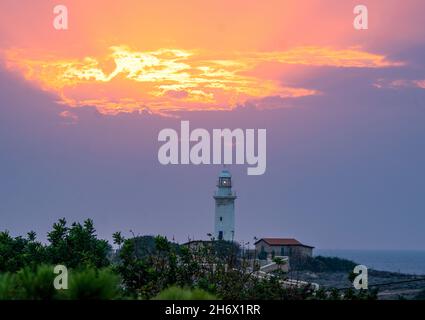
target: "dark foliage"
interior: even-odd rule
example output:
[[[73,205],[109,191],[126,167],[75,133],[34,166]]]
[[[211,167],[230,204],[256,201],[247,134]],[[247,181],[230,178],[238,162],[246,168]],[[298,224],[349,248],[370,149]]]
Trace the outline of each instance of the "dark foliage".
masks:
[[[315,257],[310,257],[299,259],[291,259],[291,268],[295,270],[306,270],[314,272],[351,272],[357,264],[351,260],[343,259],[335,257],[328,257],[319,256]]]
[[[373,292],[314,291],[309,285],[293,286],[284,283],[287,275],[280,271],[266,275],[258,273],[258,267],[253,268],[252,263],[244,258],[238,245],[224,241],[207,241],[191,245],[178,245],[161,236],[148,236],[125,239],[120,232],[113,233],[113,239],[118,248],[114,258],[111,254],[111,247],[108,242],[97,238],[92,220],[86,220],[83,224],[75,223],[68,226],[65,219],[60,219],[48,234],[48,244],[44,245],[37,241],[35,232],[31,232],[25,237],[11,237],[8,232],[0,232],[0,299],[146,299],[170,297],[235,299],[237,300],[250,299],[302,300],[307,299],[377,299]],[[318,257],[305,260],[295,261],[296,267],[317,271],[351,271],[355,264],[351,261],[335,258]],[[53,289],[53,265],[64,264],[69,270],[69,289],[62,292]]]

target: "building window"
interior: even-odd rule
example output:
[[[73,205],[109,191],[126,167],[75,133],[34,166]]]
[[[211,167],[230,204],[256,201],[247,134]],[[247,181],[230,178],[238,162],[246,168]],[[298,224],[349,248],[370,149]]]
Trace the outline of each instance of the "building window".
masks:
[[[258,258],[261,260],[266,260],[267,258],[267,252],[265,250],[264,246],[261,246],[261,249],[258,255]]]
[[[220,217],[220,221],[222,221],[222,217]]]
[[[218,239],[221,240],[223,240],[223,231],[219,231]]]

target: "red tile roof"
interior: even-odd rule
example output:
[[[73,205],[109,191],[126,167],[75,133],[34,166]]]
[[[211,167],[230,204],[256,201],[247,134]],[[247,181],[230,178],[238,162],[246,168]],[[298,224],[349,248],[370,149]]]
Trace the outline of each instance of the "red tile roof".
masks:
[[[297,240],[292,238],[263,238],[254,243],[256,244],[263,240],[264,241],[271,246],[302,246],[306,247],[315,248],[301,243]]]

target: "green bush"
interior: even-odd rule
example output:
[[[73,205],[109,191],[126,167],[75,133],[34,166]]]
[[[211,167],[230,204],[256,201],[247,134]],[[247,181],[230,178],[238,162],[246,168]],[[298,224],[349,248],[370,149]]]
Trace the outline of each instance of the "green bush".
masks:
[[[306,270],[314,272],[352,272],[357,263],[349,260],[336,257],[328,257],[319,256],[315,257],[311,257],[300,259],[291,259],[291,270]]]
[[[57,275],[53,273],[53,266],[42,265],[34,270],[28,267],[21,270],[15,274],[9,273],[0,274],[0,300],[43,300],[62,299],[83,300],[92,299],[96,300],[113,299],[118,299],[120,296],[120,282],[118,276],[108,269],[87,269],[76,271],[70,271],[68,278],[69,282],[68,289],[62,290],[56,290],[53,283],[54,279]]]
[[[57,290],[54,288],[53,283],[55,276],[53,272],[53,266],[42,265],[34,269],[26,267],[18,272],[14,278],[15,280],[16,292],[16,296],[18,299],[31,300],[50,300],[55,298],[57,294]]]
[[[53,281],[55,276],[53,272],[53,267],[45,265],[41,265],[35,269],[28,267],[22,269],[16,273],[6,273],[0,274],[0,300],[49,300],[57,298],[57,292],[53,286]]]
[[[164,290],[152,300],[217,300],[216,297],[201,289],[188,289],[177,287],[171,287]]]
[[[10,273],[3,273],[5,274],[0,274],[0,300],[11,300],[15,298],[16,296],[16,288],[15,275]]]
[[[94,269],[86,269],[78,271],[74,271],[69,274],[69,289],[62,291],[67,299],[76,300],[101,300],[116,299],[120,298],[120,281],[118,276],[109,269],[102,269],[98,270]]]

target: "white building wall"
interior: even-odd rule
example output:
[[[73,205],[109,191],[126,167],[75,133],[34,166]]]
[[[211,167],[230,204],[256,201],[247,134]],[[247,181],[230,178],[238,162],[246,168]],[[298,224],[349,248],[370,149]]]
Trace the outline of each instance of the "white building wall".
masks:
[[[215,231],[214,233],[215,239],[219,239],[220,231],[224,232],[223,233],[223,240],[230,241],[234,241],[235,231],[235,213],[234,198],[233,197],[229,198],[216,198],[215,211]]]

